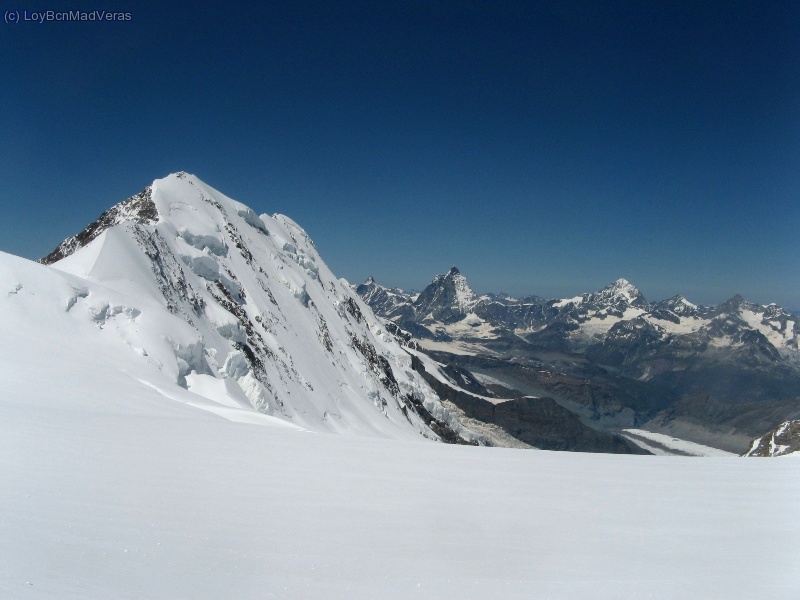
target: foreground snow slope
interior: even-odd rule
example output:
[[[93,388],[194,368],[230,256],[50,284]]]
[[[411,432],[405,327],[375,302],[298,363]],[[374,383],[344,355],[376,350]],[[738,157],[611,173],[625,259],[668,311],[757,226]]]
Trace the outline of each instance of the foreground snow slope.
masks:
[[[5,598],[492,598],[791,598],[799,590],[800,462],[792,460],[694,459],[597,455],[467,447],[428,443],[418,434],[403,441],[302,431],[281,419],[231,404],[237,395],[209,393],[217,378],[183,388],[154,361],[134,360],[136,339],[120,353],[120,332],[133,335],[126,318],[146,329],[147,304],[139,304],[140,318],[121,312],[99,324],[87,322],[80,304],[101,296],[99,286],[65,312],[72,296],[72,276],[4,255],[0,283],[0,597]],[[127,305],[108,291],[110,306]],[[41,308],[63,299],[57,312]],[[39,329],[20,325],[35,321]]]
[[[632,457],[466,447],[337,436],[231,422],[130,384],[111,390],[84,390],[66,384],[60,394],[41,395],[40,385],[1,395],[0,412],[0,598],[409,598],[711,598],[792,597],[800,587],[798,569],[800,529],[798,461]]]

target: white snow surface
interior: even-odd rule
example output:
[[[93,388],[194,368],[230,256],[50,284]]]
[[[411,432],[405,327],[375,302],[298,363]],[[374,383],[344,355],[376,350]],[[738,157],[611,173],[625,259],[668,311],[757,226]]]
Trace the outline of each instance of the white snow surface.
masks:
[[[553,306],[559,308],[564,307],[570,304],[579,305],[583,302],[584,298],[583,296],[577,296],[575,297],[566,299],[562,299],[554,303],[553,302]]]
[[[641,308],[629,307],[625,309],[621,318],[602,311],[598,314],[594,314],[588,319],[580,324],[580,328],[574,332],[570,332],[571,336],[598,338],[603,336],[610,330],[612,326],[621,321],[630,320],[634,319],[645,313]]]
[[[759,595],[790,598],[800,586],[798,538],[800,534],[800,461],[622,456],[466,447],[286,430],[276,418],[228,409],[265,419],[258,423],[237,423],[184,402],[193,394],[172,386],[169,397],[108,366],[76,345],[37,345],[21,336],[9,340],[3,327],[3,345],[13,343],[14,353],[4,353],[0,412],[0,598],[104,599],[109,598],[455,598],[744,599]]]
[[[698,331],[709,323],[711,319],[704,319],[696,317],[685,316],[681,316],[679,324],[665,319],[660,319],[648,314],[643,317],[651,323],[668,333],[680,335],[694,333]]]

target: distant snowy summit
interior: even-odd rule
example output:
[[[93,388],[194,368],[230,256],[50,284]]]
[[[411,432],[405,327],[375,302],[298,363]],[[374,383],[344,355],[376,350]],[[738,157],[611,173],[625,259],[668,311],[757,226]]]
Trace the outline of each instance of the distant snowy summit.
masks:
[[[622,277],[601,290],[565,299],[544,299],[534,295],[518,299],[502,294],[475,295],[463,274],[454,266],[448,273],[436,276],[422,292],[414,296],[397,289],[383,287],[372,278],[353,288],[379,315],[416,330],[423,338],[442,339],[472,337],[492,339],[499,329],[509,330],[534,343],[540,338],[558,337],[565,348],[582,349],[589,344],[603,341],[609,335],[618,335],[627,328],[620,323],[633,322],[660,339],[692,334],[715,347],[738,346],[747,341],[764,342],[764,351],[791,356],[797,352],[800,341],[800,318],[774,304],[764,306],[746,302],[739,294],[717,307],[696,306],[681,295],[650,304],[636,286]],[[479,336],[476,326],[483,322],[493,328]],[[742,337],[744,331],[754,331],[752,335]],[[473,329],[460,327],[462,322]]]
[[[534,295],[516,299],[503,294],[475,294],[462,273],[455,267],[437,277],[417,296],[380,286],[373,278],[354,289],[381,316],[408,332],[427,351],[441,354],[438,360],[454,360],[505,382],[513,381],[517,388],[550,395],[598,426],[632,427],[647,423],[660,432],[682,435],[699,443],[722,444],[729,451],[742,453],[754,437],[775,426],[776,421],[800,416],[800,318],[775,304],[758,305],[737,295],[718,306],[698,306],[680,295],[651,304],[637,287],[622,277],[598,291],[563,299],[545,299]]]

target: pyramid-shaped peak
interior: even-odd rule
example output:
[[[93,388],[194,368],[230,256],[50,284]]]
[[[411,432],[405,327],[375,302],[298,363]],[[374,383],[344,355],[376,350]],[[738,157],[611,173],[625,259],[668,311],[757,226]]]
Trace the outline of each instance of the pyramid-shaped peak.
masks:
[[[729,310],[738,308],[745,304],[744,298],[738,293],[723,303],[720,307]]]
[[[620,278],[594,294],[592,294],[592,298],[596,301],[600,301],[606,303],[616,304],[621,303],[633,305],[646,305],[647,303],[640,290],[626,279]]]
[[[454,322],[460,320],[469,312],[476,301],[476,297],[463,274],[454,266],[445,274],[437,275],[429,285],[420,293],[415,302],[418,312],[423,315],[430,314],[433,319],[445,322]]]
[[[619,278],[607,287],[610,288],[630,288],[637,289],[627,279],[623,278]]]
[[[664,309],[679,315],[693,315],[697,313],[699,309],[697,305],[689,301],[686,297],[681,294],[677,294],[667,299],[657,302],[653,306],[654,309]]]
[[[697,305],[689,301],[683,294],[677,294],[666,301],[672,305],[679,306],[683,306],[692,308],[696,308]]]
[[[620,278],[602,289],[600,293],[611,293],[617,295],[621,294],[631,296],[631,299],[641,295],[641,293],[637,287],[624,278]]]

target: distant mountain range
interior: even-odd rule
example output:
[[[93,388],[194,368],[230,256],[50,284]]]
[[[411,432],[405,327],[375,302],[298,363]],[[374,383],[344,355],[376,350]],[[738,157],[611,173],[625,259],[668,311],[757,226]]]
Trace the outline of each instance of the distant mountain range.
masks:
[[[680,295],[651,304],[631,282],[621,278],[601,290],[565,299],[545,299],[534,295],[518,299],[502,294],[475,295],[463,274],[455,266],[445,274],[437,275],[420,294],[412,294],[379,285],[372,277],[354,289],[375,312],[412,335],[425,351],[526,392],[550,396],[581,416],[587,424],[604,429],[647,424],[650,428],[739,452],[746,450],[752,438],[785,419],[800,417],[800,318],[775,304],[761,305],[748,302],[738,295],[717,306],[698,306]]]
[[[188,174],[176,172],[108,210],[79,233],[64,240],[38,264],[0,253],[0,269],[7,287],[2,322],[7,338],[21,339],[20,346],[71,348],[68,354],[99,374],[86,380],[83,367],[68,369],[58,360],[43,371],[54,395],[62,385],[84,390],[100,400],[132,386],[236,420],[285,422],[313,431],[479,445],[617,453],[668,452],[671,442],[662,433],[698,443],[688,451],[707,455],[705,448],[755,454],[790,452],[781,423],[800,418],[799,318],[775,305],[756,305],[737,296],[716,307],[697,306],[680,296],[652,304],[624,278],[599,291],[565,299],[513,298],[503,294],[476,295],[457,267],[437,277],[421,292],[412,294],[380,285],[371,278],[354,289],[331,273],[306,232],[285,215],[260,215]],[[753,442],[773,430],[773,442]]]

